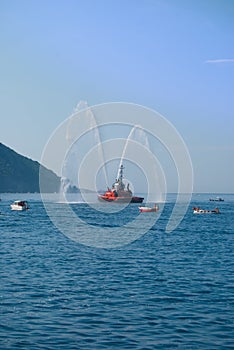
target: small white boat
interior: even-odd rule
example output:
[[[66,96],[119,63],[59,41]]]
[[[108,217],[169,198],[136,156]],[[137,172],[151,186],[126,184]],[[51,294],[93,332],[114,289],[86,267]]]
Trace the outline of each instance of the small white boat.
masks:
[[[19,211],[28,210],[29,208],[28,203],[27,201],[17,200],[18,201],[14,201],[11,205],[11,210],[15,210]]]
[[[155,206],[153,207],[145,207],[147,206],[138,207],[141,213],[142,212],[156,212],[160,209],[159,208],[155,203]]]
[[[209,201],[214,201],[223,202],[224,200],[224,199],[220,197],[215,197],[217,198],[210,198]]]
[[[220,212],[218,208],[216,208],[212,210],[207,210],[201,209],[198,207],[194,207],[193,209],[193,213],[196,214],[220,214]]]

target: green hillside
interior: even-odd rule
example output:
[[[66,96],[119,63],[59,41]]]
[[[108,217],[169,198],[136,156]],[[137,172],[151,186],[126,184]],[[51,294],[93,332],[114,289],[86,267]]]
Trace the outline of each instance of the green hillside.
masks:
[[[60,178],[56,174],[44,167],[39,164],[39,163],[17,153],[13,150],[6,146],[0,143],[0,193],[10,192],[13,193],[17,192],[22,193],[33,192],[40,192],[39,183],[39,172],[41,166],[41,173],[43,181],[43,191],[50,193],[59,191],[60,183]]]

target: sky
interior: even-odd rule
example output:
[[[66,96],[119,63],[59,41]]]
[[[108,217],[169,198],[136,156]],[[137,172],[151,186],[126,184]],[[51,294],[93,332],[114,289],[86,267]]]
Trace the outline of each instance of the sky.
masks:
[[[90,106],[110,102],[127,102],[142,105],[157,111],[173,124],[184,140],[190,153],[194,170],[194,192],[234,193],[234,17],[234,1],[230,0],[133,0],[126,1],[84,0],[39,0],[0,0],[0,114],[1,118],[0,141],[18,152],[32,159],[40,161],[45,144],[53,132],[71,113],[79,101],[86,100]]]

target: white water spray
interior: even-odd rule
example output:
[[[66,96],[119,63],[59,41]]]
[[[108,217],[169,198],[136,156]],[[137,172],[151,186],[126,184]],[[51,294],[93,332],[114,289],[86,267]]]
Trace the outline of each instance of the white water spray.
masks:
[[[91,142],[95,145],[99,145],[99,152],[100,164],[103,164],[103,174],[105,182],[107,187],[108,184],[106,167],[100,132],[97,121],[95,115],[92,110],[88,105],[86,101],[80,101],[75,108],[71,116],[68,118],[66,131],[67,151],[68,149],[67,157],[64,162],[62,172],[63,172],[60,190],[60,193],[64,193],[67,192],[68,188],[74,186],[77,182],[77,170],[82,151],[80,147],[80,144],[76,144],[77,136],[82,134],[82,129],[89,130],[92,136]]]
[[[122,154],[120,161],[120,162],[117,175],[117,179],[119,178],[120,174],[120,169],[123,164],[123,161],[125,157],[128,146],[130,141],[133,140],[138,142],[144,146],[148,149],[150,149],[149,143],[147,135],[140,125],[135,125],[131,130],[126,141]]]

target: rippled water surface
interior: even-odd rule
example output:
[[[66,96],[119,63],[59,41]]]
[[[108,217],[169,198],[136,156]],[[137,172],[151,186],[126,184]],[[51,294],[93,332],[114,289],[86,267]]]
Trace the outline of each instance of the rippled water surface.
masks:
[[[158,221],[145,235],[128,245],[115,249],[100,249],[83,245],[71,240],[60,232],[51,222],[39,197],[27,195],[31,209],[26,212],[11,212],[10,207],[11,199],[19,199],[11,195],[2,195],[0,205],[1,280],[0,285],[0,349],[177,349],[234,349],[233,329],[234,299],[233,293],[234,279],[233,239],[234,227],[233,219],[234,203],[234,195],[224,195],[225,202],[218,203],[221,215],[193,215],[192,206],[198,206],[209,209],[217,205],[208,201],[209,195],[195,195],[181,224],[171,233],[165,233],[165,228],[173,206],[173,200],[168,200]],[[86,204],[78,203],[73,205],[73,211],[81,213],[92,225],[115,226],[128,220],[127,215],[138,216],[138,205],[132,205],[119,213],[103,214],[95,211]],[[158,215],[152,212],[144,215]],[[67,222],[68,229],[72,223]]]

